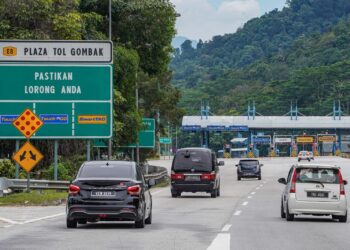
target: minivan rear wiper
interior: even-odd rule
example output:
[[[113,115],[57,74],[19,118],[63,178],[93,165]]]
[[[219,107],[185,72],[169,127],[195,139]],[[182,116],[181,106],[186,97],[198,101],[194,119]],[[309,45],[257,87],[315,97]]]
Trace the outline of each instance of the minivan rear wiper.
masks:
[[[304,183],[316,183],[321,184],[324,189],[324,184],[320,181],[314,180],[308,180]]]

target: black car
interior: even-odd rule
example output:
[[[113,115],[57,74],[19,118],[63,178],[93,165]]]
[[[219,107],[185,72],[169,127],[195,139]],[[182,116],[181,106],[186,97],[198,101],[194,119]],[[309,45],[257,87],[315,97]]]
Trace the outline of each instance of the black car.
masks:
[[[77,228],[77,223],[86,224],[87,222],[110,221],[135,221],[135,228],[143,228],[145,224],[151,224],[152,220],[152,198],[149,189],[156,182],[153,180],[145,181],[141,170],[135,162],[123,161],[92,161],[83,163],[80,168],[76,178],[69,187],[69,192],[66,209],[67,215],[67,228]]]
[[[262,163],[261,165],[257,159],[241,159],[237,165],[236,164],[237,170],[237,178],[240,182],[241,178],[258,178],[258,180],[261,180],[261,168],[263,165]]]
[[[171,193],[172,197],[176,197],[180,196],[182,192],[205,192],[210,193],[212,198],[215,198],[220,195],[220,182],[219,165],[224,165],[224,161],[218,162],[215,153],[209,149],[203,148],[184,148],[177,151],[172,163],[171,172]]]

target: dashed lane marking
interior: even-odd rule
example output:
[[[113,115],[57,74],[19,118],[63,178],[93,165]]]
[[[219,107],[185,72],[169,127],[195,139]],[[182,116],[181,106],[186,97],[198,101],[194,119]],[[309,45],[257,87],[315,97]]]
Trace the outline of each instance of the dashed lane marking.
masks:
[[[207,249],[208,250],[230,250],[230,234],[228,233],[219,233],[216,238],[215,238],[211,244]]]
[[[256,187],[256,190],[259,190],[260,188],[261,187]]]
[[[244,206],[248,205],[248,202],[246,201],[242,203],[242,206]]]
[[[242,211],[239,210],[235,212],[234,215],[235,216],[239,216],[240,215]]]
[[[222,229],[221,231],[224,232],[230,231],[228,230],[230,229],[232,225],[230,224],[226,224]]]
[[[249,199],[250,199],[253,197],[251,196],[246,197]]]
[[[251,195],[255,195],[256,192],[251,192]]]

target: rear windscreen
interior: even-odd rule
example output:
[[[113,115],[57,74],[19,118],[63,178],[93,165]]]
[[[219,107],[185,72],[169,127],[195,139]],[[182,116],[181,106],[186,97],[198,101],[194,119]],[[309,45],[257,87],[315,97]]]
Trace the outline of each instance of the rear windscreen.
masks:
[[[101,165],[92,164],[90,165],[84,165],[79,175],[80,178],[133,178],[133,175],[132,166],[128,165],[105,165],[107,164]]]
[[[339,183],[338,170],[336,169],[329,169],[321,168],[317,169],[313,168],[303,168],[295,170],[297,171],[297,183],[315,183],[319,182],[324,183],[338,184]]]
[[[173,170],[177,171],[194,169],[196,171],[212,171],[211,153],[210,152],[202,151],[182,151],[177,153],[174,159],[173,166]]]
[[[239,163],[242,170],[249,169],[255,169],[258,165],[258,161],[240,161],[240,163]]]

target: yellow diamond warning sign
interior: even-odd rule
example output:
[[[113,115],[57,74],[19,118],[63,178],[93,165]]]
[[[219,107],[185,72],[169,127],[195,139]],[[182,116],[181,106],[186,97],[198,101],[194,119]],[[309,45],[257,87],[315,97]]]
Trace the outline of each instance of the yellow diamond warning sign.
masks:
[[[15,161],[28,173],[43,159],[43,155],[31,144],[27,141],[16,153],[13,157],[14,162]]]
[[[43,123],[30,109],[26,109],[13,123],[13,124],[26,138],[30,138],[43,124]]]

